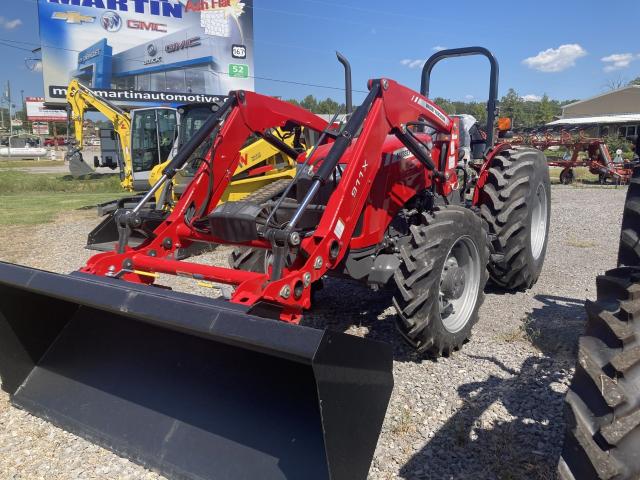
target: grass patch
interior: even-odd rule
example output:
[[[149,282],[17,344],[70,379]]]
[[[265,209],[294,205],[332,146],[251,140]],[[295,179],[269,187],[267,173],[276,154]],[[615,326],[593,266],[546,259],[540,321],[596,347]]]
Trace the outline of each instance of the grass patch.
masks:
[[[598,182],[598,176],[590,173],[588,167],[573,167],[574,179],[574,185],[582,183],[597,184]],[[550,167],[549,170],[551,182],[553,184],[560,184],[559,175],[563,169],[560,167]]]
[[[54,221],[59,214],[63,212],[88,207],[111,200],[119,196],[112,193],[69,193],[57,192],[55,193],[31,193],[27,195],[6,195],[0,196],[0,225],[35,225]],[[123,195],[124,191],[119,193]]]
[[[497,337],[498,340],[506,343],[523,342],[530,343],[535,345],[541,335],[541,331],[533,325],[533,320],[530,316],[526,316],[517,328],[506,332],[500,333]]]
[[[400,414],[399,418],[395,421],[391,429],[392,432],[396,435],[403,435],[415,432],[416,428],[412,419],[411,412],[407,409],[403,409]]]
[[[597,245],[595,242],[582,240],[574,239],[570,239],[565,243],[569,246],[579,248],[591,248],[596,246]]]
[[[33,193],[52,193],[56,192],[63,193],[107,193],[116,194],[122,192],[118,175],[92,175],[76,178],[70,175],[35,174],[14,170],[0,171],[0,195],[13,195]]]
[[[7,168],[20,168],[43,167],[50,167],[63,166],[65,165],[64,161],[46,160],[37,161],[33,160],[0,160],[0,169]]]

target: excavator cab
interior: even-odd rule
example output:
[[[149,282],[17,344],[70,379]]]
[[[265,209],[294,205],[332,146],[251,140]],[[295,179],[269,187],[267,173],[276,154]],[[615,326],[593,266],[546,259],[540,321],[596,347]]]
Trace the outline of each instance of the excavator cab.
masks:
[[[139,191],[147,190],[149,186],[149,176],[152,169],[156,166],[166,161],[169,157],[178,134],[178,127],[177,112],[175,108],[162,107],[154,108],[135,109],[130,112],[131,120],[131,150],[134,190]]]

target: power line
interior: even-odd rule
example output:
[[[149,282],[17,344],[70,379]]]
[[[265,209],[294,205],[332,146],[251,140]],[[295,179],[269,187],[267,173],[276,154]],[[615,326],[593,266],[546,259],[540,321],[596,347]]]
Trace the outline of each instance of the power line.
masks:
[[[17,49],[22,51],[26,51],[30,53],[32,53],[32,49],[29,49],[6,43],[0,41],[0,45],[5,46],[11,48]]]

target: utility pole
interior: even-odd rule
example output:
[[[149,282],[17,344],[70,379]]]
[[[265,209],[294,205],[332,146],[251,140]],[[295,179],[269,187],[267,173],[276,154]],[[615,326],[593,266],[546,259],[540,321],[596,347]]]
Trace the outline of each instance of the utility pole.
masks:
[[[9,116],[10,130],[10,136],[14,135],[13,134],[13,120],[11,110],[12,109],[11,90],[10,81],[7,81],[7,88],[6,93],[8,101]]]

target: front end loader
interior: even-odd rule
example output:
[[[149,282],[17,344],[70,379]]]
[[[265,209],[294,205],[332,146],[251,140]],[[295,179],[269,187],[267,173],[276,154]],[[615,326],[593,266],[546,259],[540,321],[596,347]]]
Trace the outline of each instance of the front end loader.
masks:
[[[312,308],[314,289],[326,275],[355,279],[373,289],[392,288],[400,335],[423,355],[447,355],[467,341],[476,321],[488,276],[503,289],[527,289],[536,282],[542,268],[548,236],[550,196],[548,169],[541,152],[494,142],[498,65],[492,54],[482,47],[439,51],[426,62],[420,93],[385,78],[368,81],[369,93],[342,128],[292,104],[252,92],[234,90],[163,170],[162,177],[136,206],[116,211],[119,237],[116,250],[94,255],[80,271],[66,276],[0,263],[1,376],[14,404],[173,478],[304,478],[365,479],[392,388],[390,346],[338,333],[311,329],[302,325],[304,312]],[[220,201],[241,160],[240,152],[247,137],[263,136],[274,129],[316,132],[313,148],[297,153],[278,143],[282,153],[296,156],[297,174],[281,194],[269,200]],[[492,65],[486,132],[460,130],[460,119],[449,116],[428,98],[430,70],[443,58],[476,54],[484,55]],[[196,156],[201,165],[168,216],[138,245],[128,243],[132,235],[146,224],[144,205]],[[177,252],[194,244],[231,244],[242,252],[231,267],[179,260]],[[233,288],[229,298],[205,298],[173,292],[162,284],[166,274]],[[461,144],[471,143],[472,159],[461,156]]]

